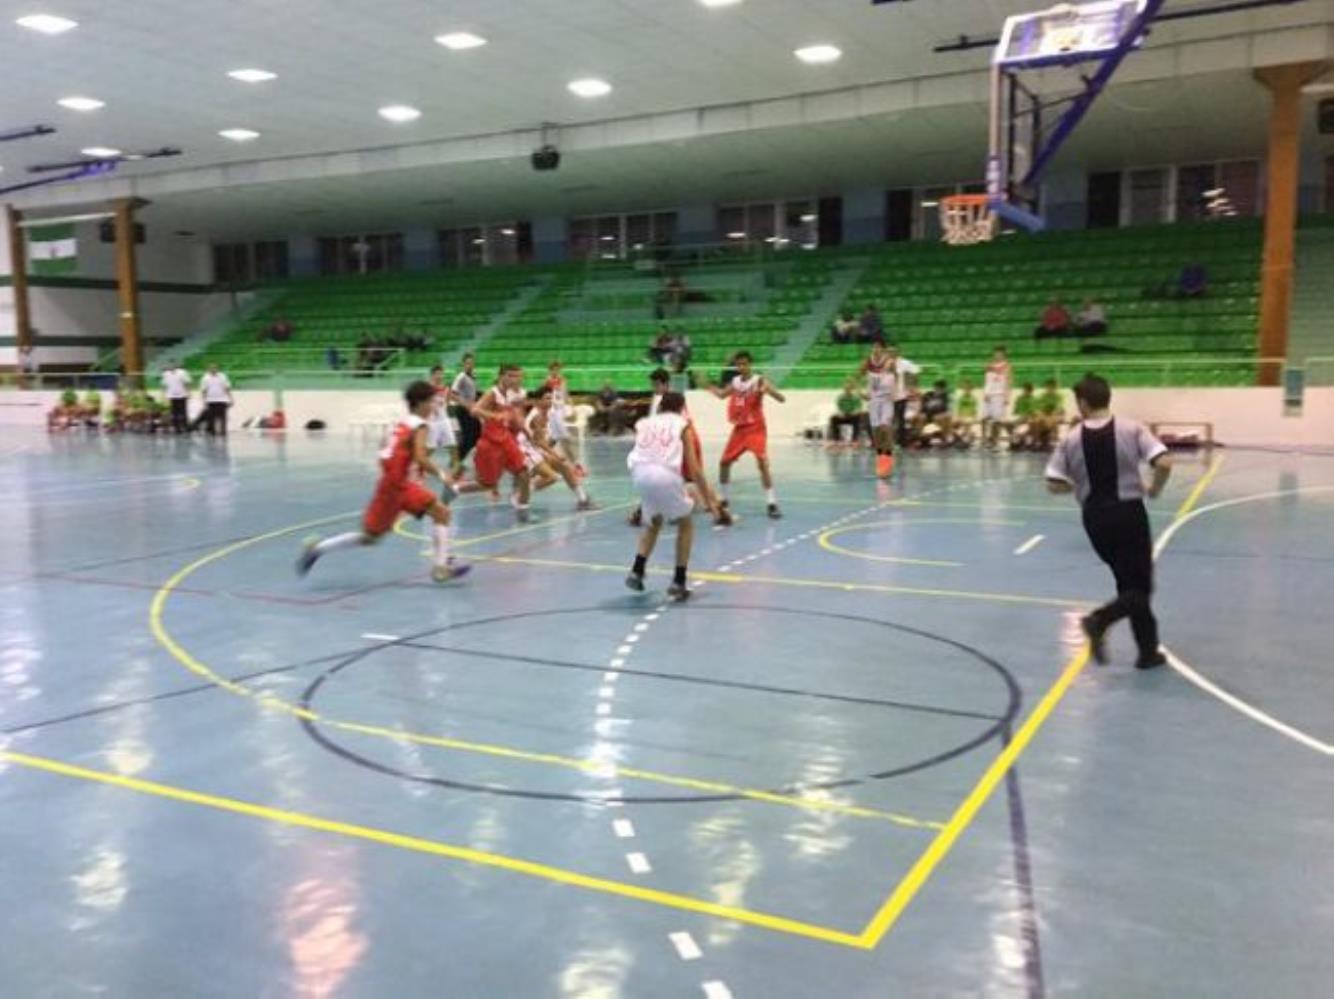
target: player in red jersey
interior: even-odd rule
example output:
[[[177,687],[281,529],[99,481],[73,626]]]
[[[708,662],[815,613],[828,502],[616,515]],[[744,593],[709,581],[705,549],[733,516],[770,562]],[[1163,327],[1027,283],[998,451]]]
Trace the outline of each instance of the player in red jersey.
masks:
[[[529,515],[530,478],[527,462],[517,436],[523,430],[525,396],[522,388],[523,374],[520,366],[509,364],[501,366],[496,385],[479,399],[473,413],[483,424],[482,434],[473,457],[477,482],[459,486],[459,493],[497,490],[502,474],[510,473],[514,483],[513,503],[520,522],[527,522]]]
[[[430,457],[428,442],[428,424],[437,396],[435,387],[430,382],[418,381],[411,384],[404,393],[410,414],[394,426],[380,455],[381,476],[374,495],[363,516],[362,529],[322,540],[310,539],[297,564],[298,575],[306,575],[320,557],[338,549],[373,544],[392,529],[400,515],[406,513],[418,518],[428,516],[434,521],[432,534],[433,577],[438,583],[458,578],[468,573],[470,567],[455,563],[449,553],[451,512],[447,503],[453,496],[452,484]],[[434,476],[444,484],[444,498],[438,498],[413,474]]]
[[[720,502],[716,522],[722,526],[733,523],[727,497],[732,465],[747,451],[755,456],[766,496],[768,517],[778,520],[782,515],[777,503],[767,451],[767,430],[763,408],[764,396],[783,404],[786,398],[763,375],[753,371],[753,358],[749,352],[743,351],[734,356],[737,374],[726,388],[707,386],[711,394],[728,402],[728,417],[733,429],[721,459],[719,471]]]

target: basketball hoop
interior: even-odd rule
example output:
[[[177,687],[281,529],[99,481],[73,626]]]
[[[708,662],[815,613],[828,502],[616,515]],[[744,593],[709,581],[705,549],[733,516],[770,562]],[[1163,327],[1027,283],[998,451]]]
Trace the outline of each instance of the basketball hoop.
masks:
[[[996,217],[991,209],[988,196],[984,194],[960,194],[940,197],[939,210],[944,242],[954,246],[971,245],[992,240],[996,232]]]

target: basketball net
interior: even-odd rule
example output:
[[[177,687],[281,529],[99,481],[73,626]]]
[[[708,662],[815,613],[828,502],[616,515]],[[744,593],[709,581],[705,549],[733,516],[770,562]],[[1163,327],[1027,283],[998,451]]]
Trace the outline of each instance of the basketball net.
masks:
[[[939,210],[944,242],[954,246],[971,245],[992,240],[996,234],[997,220],[989,205],[988,195],[947,195],[939,200]]]

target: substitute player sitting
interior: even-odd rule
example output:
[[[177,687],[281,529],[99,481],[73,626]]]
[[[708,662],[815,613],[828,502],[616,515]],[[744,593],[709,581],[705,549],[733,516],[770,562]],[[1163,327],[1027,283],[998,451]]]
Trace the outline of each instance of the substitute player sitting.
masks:
[[[1032,423],[1034,428],[1035,446],[1043,450],[1050,450],[1055,444],[1065,417],[1065,408],[1057,382],[1054,378],[1046,380],[1043,390],[1036,398],[1034,417]]]
[[[689,490],[693,487],[704,507],[716,512],[717,503],[703,471],[697,434],[685,413],[685,398],[681,393],[667,392],[660,401],[657,413],[640,421],[636,427],[636,443],[626,462],[646,522],[626,585],[637,592],[644,591],[647,566],[664,524],[674,524],[677,529],[675,566],[672,583],[667,592],[669,598],[679,602],[689,598],[688,566],[693,540],[693,522],[691,518],[696,502]]]
[[[436,389],[429,382],[416,381],[404,392],[409,414],[392,429],[380,456],[381,476],[372,499],[363,515],[362,529],[322,540],[310,539],[297,563],[297,573],[304,577],[322,556],[339,549],[373,544],[392,529],[400,515],[406,513],[418,518],[429,516],[433,522],[432,539],[433,580],[443,582],[461,577],[469,571],[469,566],[456,564],[450,555],[450,534],[451,512],[447,502],[453,495],[452,484],[430,457],[428,442],[428,423],[436,397]],[[430,475],[443,483],[445,499],[438,498],[418,479]]]
[[[712,385],[706,387],[709,392],[728,403],[728,419],[733,428],[720,462],[719,475],[720,500],[715,522],[724,526],[732,523],[727,494],[733,465],[743,454],[750,453],[755,456],[766,497],[768,517],[779,520],[782,515],[777,503],[767,450],[767,427],[762,403],[767,396],[782,404],[787,400],[763,375],[753,370],[753,357],[748,351],[741,351],[733,357],[738,372],[725,389]]]

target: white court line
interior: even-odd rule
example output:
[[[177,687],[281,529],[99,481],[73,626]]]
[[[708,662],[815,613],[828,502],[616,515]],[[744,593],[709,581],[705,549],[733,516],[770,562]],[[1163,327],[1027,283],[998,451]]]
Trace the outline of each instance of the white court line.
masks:
[[[599,716],[607,716],[612,713],[613,707],[610,703],[604,702],[599,702],[596,707],[596,714]]]
[[[690,933],[683,931],[669,933],[670,939],[680,958],[684,961],[696,960],[702,957],[702,951]]]
[[[376,633],[363,633],[361,637],[368,640],[377,641],[396,642],[400,640],[400,636]]]
[[[1323,742],[1281,721],[1251,704],[1219,687],[1169,651],[1165,650],[1169,665],[1187,681],[1253,720],[1290,739],[1326,755],[1334,755],[1334,745]],[[1154,557],[1157,561],[1181,527],[1204,514],[1231,507],[1266,500],[1312,493],[1334,492],[1334,486],[1316,486],[1255,494],[1218,502],[1200,507],[1171,523],[1157,540],[1154,547]]]
[[[635,829],[631,821],[627,819],[617,819],[613,821],[613,831],[618,838],[635,838]]]
[[[603,673],[603,680],[607,683],[614,683],[618,680],[620,673],[612,671],[608,671]]]
[[[1014,550],[1013,554],[1017,556],[1023,556],[1038,546],[1046,537],[1041,534],[1036,534]]]
[[[626,860],[629,867],[632,872],[638,874],[642,874],[651,872],[652,868],[645,854],[638,852],[626,853]]]
[[[713,980],[702,983],[701,987],[706,999],[733,999],[733,994],[724,982]]]

